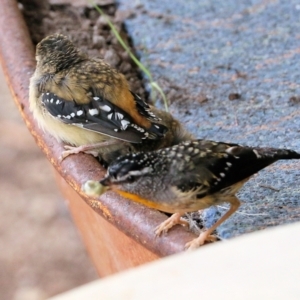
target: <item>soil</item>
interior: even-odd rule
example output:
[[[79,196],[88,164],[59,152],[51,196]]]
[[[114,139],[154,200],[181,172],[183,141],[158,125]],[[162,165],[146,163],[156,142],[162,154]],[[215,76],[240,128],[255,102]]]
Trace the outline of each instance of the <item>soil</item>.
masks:
[[[23,0],[19,6],[23,13],[31,35],[32,40],[35,45],[45,37],[51,34],[60,33],[67,36],[81,49],[87,53],[92,57],[99,57],[104,59],[105,61],[125,75],[130,84],[132,90],[145,98],[145,91],[141,74],[138,69],[111,31],[105,18],[93,7],[81,6],[76,6],[69,4],[49,4],[45,1],[31,1]],[[124,19],[130,17],[129,13],[121,13],[116,9],[116,5],[110,3],[114,1],[99,1],[110,4],[100,6],[103,11],[114,25],[125,42],[130,46],[130,41],[123,27],[122,23]]]

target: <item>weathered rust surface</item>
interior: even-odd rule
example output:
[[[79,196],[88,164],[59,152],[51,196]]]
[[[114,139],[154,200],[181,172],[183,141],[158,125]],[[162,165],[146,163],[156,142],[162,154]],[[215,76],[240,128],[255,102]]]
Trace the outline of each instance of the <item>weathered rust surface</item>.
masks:
[[[1,4],[0,25],[0,59],[10,90],[24,120],[28,128],[38,144],[58,173],[58,181],[63,194],[68,198],[70,209],[86,243],[87,248],[93,259],[100,274],[105,275],[150,261],[157,258],[182,251],[186,242],[193,238],[193,234],[180,227],[172,229],[167,237],[155,238],[153,231],[156,226],[167,217],[156,211],[131,202],[112,193],[107,193],[98,200],[87,198],[81,191],[81,186],[87,179],[99,179],[103,177],[104,171],[91,156],[82,154],[70,156],[60,163],[59,157],[63,149],[61,144],[39,129],[29,110],[28,95],[29,80],[35,68],[34,51],[27,28],[15,1],[3,0]],[[68,185],[61,183],[65,180]],[[91,207],[97,214],[93,213]],[[89,206],[85,205],[84,200]]]
[[[133,239],[127,236],[113,225],[106,220],[88,206],[82,199],[66,182],[57,172],[56,177],[58,185],[63,193],[64,197],[67,201],[75,223],[81,232],[82,238],[86,245],[90,245],[93,247],[87,247],[90,256],[95,265],[98,266],[98,272],[101,277],[109,275],[148,262],[155,260],[159,257],[139,244]],[[93,206],[93,201],[89,203]],[[106,214],[111,214],[108,210]]]

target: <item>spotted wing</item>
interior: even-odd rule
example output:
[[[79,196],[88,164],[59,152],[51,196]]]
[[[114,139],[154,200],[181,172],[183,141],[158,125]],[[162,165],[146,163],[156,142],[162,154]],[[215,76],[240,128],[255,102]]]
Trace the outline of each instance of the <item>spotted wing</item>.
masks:
[[[174,161],[176,161],[176,169],[180,168],[180,161],[183,162],[181,168],[184,170],[182,176],[178,176],[176,184],[183,192],[203,185],[204,194],[216,192],[248,178],[267,166],[280,159],[300,158],[299,154],[291,150],[268,148],[254,148],[233,144],[203,140],[184,142],[178,146],[174,146]]]
[[[134,123],[133,119],[127,113],[104,98],[99,96],[93,96],[91,101],[86,104],[80,104],[76,103],[76,100],[71,101],[67,101],[50,92],[42,93],[42,102],[44,106],[51,115],[65,123],[77,126],[122,140],[134,143],[139,143],[146,139],[158,139],[164,136],[167,130],[167,129],[164,125],[153,123],[150,128],[146,129]]]
[[[134,98],[134,100],[136,104],[137,109],[139,113],[147,118],[148,120],[153,121],[158,121],[161,119],[156,116],[155,115],[151,110],[149,105],[138,95],[132,92],[131,92]]]

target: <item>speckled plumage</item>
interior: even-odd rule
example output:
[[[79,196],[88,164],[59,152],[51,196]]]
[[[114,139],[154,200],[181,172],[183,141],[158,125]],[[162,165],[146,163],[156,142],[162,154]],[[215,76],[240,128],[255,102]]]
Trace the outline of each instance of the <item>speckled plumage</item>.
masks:
[[[262,169],[280,159],[300,159],[300,154],[294,151],[285,149],[246,147],[235,144],[201,140],[184,141],[172,147],[147,153],[141,152],[128,155],[119,158],[109,166],[106,177],[100,182],[126,197],[156,209],[175,214],[157,229],[157,234],[167,230],[180,221],[180,216],[186,212],[204,209],[210,206],[225,202],[230,203],[231,208],[214,226],[205,232],[196,240],[187,246],[193,248],[199,246],[209,239],[212,231],[238,209],[240,203],[235,195],[247,180],[253,175]]]
[[[126,142],[140,144],[147,147],[145,141],[150,141],[151,145],[160,145],[165,138],[168,131],[169,122],[176,122],[179,129],[183,127],[167,113],[162,113],[147,104],[137,95],[131,92],[128,83],[123,74],[112,68],[102,60],[90,58],[84,53],[77,49],[71,41],[63,35],[56,34],[46,37],[37,46],[36,52],[37,66],[30,83],[30,107],[36,119],[41,126],[58,140],[63,141],[73,146],[91,145],[110,140],[121,140]],[[115,141],[114,149],[118,148]],[[99,150],[100,154],[106,149]]]

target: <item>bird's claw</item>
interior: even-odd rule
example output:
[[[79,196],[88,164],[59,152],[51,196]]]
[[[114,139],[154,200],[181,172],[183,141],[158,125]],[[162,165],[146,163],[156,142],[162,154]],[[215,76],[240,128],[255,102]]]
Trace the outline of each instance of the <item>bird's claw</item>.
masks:
[[[217,240],[217,237],[212,235],[209,235],[207,231],[204,231],[196,238],[189,242],[185,244],[185,249],[188,250],[194,250],[198,248],[207,242],[213,242]]]
[[[65,151],[63,151],[60,157],[60,161],[62,161],[68,156],[73,154],[77,154],[81,152],[86,154],[90,154],[94,156],[95,157],[97,157],[99,153],[99,151],[90,149],[86,146],[80,146],[78,147],[67,145],[64,146]]]
[[[163,233],[167,233],[169,229],[178,224],[185,226],[189,225],[189,223],[181,218],[181,214],[177,213],[175,213],[170,217],[155,228],[155,234],[156,236],[160,236]]]

